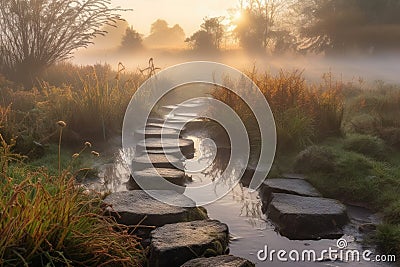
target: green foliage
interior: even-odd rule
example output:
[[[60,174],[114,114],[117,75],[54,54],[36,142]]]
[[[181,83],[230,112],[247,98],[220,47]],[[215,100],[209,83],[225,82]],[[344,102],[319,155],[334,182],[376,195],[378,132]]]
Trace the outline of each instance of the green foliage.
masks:
[[[375,237],[375,240],[378,246],[385,254],[390,255],[397,254],[395,255],[400,256],[400,225],[384,224],[378,227]]]
[[[301,173],[310,173],[314,172],[323,173],[329,173],[333,171],[335,167],[334,162],[334,157],[333,153],[329,150],[323,147],[317,146],[311,146],[306,149],[300,152],[296,157],[294,165],[294,171]]]
[[[303,39],[303,43],[302,48],[317,52],[336,53],[343,53],[357,51],[369,52],[371,48],[377,52],[389,49],[396,49],[400,38],[398,31],[400,20],[397,15],[400,10],[400,6],[397,1],[385,0],[309,0],[305,1],[299,1],[295,6],[299,14],[298,19],[299,30]]]
[[[377,136],[384,140],[389,147],[400,149],[400,119],[398,115],[400,112],[400,91],[398,86],[386,84],[377,81],[376,88],[363,90],[356,92],[346,100],[346,110],[344,128],[347,132],[352,133],[364,134]]]
[[[400,200],[398,200],[388,205],[390,206],[386,207],[384,211],[385,215],[385,219],[388,223],[395,224],[399,224],[400,226]]]
[[[384,159],[387,153],[387,149],[384,143],[380,138],[372,136],[366,135],[351,135],[345,139],[343,146],[346,150],[352,151],[377,159]]]

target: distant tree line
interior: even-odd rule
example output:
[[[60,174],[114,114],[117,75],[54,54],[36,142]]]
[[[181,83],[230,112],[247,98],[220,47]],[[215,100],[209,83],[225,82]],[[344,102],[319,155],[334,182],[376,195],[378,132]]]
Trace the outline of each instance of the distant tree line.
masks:
[[[206,17],[197,32],[187,38],[182,28],[178,24],[170,27],[166,21],[158,20],[151,25],[150,35],[145,37],[125,22],[119,46],[121,51],[140,51],[144,46],[177,47],[186,43],[190,49],[203,52],[218,52],[227,43],[235,42],[243,49],[250,52],[268,52],[277,54],[286,52],[309,53],[324,53],[328,55],[354,53],[379,53],[383,51],[400,50],[400,0],[239,0],[239,6],[231,12],[241,15],[229,18],[219,17]],[[31,86],[35,80],[46,68],[59,61],[69,58],[76,49],[89,46],[99,36],[107,33],[103,26],[111,28],[120,22],[121,8],[109,8],[110,0],[29,0],[0,0],[0,73],[9,79],[21,82],[27,87]],[[230,21],[229,26],[225,21]]]
[[[293,52],[308,53],[306,52],[333,54],[343,54],[355,52],[368,53],[378,53],[383,51],[398,50],[400,43],[400,0],[278,0],[242,0],[238,8],[233,12],[240,12],[240,19],[231,19],[231,24],[233,28],[230,33],[221,24],[221,18],[206,18],[200,27],[201,29],[186,40],[193,49],[204,50],[218,50],[222,41],[228,34],[236,40],[243,49],[254,52],[269,51],[273,53]]]

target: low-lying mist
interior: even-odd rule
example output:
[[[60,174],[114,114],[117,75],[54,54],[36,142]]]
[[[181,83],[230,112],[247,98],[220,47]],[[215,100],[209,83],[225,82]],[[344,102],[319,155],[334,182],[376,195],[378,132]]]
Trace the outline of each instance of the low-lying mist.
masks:
[[[78,51],[72,60],[74,63],[83,65],[101,63],[106,63],[111,65],[111,67],[116,68],[120,62],[130,71],[147,68],[150,57],[154,59],[155,66],[163,69],[173,65],[191,61],[202,60],[220,62],[244,71],[250,71],[255,67],[259,71],[266,71],[275,73],[282,69],[285,70],[296,70],[303,71],[307,80],[312,81],[319,81],[324,74],[329,73],[338,80],[346,81],[353,81],[363,83],[369,83],[379,80],[388,83],[400,83],[400,53],[388,53],[380,55],[358,55],[330,57],[322,55],[311,55],[289,54],[280,55],[250,54],[238,49],[218,52],[202,53],[197,53],[191,50],[175,49],[144,49],[140,52],[126,53],[118,52],[111,50],[101,50],[87,49]]]

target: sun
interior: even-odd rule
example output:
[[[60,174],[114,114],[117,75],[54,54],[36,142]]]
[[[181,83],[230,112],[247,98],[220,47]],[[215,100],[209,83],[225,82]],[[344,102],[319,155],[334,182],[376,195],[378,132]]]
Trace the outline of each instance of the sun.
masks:
[[[237,10],[233,15],[233,20],[235,21],[239,21],[242,17],[242,12],[241,10]]]

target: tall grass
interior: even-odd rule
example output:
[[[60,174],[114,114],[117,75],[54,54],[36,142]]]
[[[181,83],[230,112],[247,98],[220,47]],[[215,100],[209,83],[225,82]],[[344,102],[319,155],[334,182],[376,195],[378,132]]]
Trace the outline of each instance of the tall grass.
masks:
[[[0,135],[1,142],[0,155],[1,160],[0,189],[2,196],[0,200],[0,266],[140,266],[144,259],[144,253],[137,238],[128,233],[128,228],[117,224],[112,218],[103,215],[102,201],[100,195],[90,192],[86,192],[76,185],[72,175],[66,170],[56,176],[51,176],[45,170],[30,171],[22,165],[16,165],[9,167],[10,160],[18,160],[18,155],[13,154],[11,145],[8,145]]]
[[[73,143],[79,143],[87,139],[105,140],[119,133],[122,127],[122,122],[126,108],[132,96],[145,78],[139,73],[127,73],[122,64],[118,64],[118,69],[114,71],[109,65],[99,65],[80,67],[67,64],[63,64],[54,68],[47,78],[54,83],[42,81],[39,87],[28,91],[13,89],[13,85],[5,82],[0,85],[0,114],[4,120],[4,126],[0,131],[8,141],[13,137],[18,137],[17,147],[23,143],[41,142],[52,141],[57,142],[57,128],[48,121],[64,120],[69,125],[68,129],[64,134],[66,144]],[[32,148],[19,149],[24,153]]]
[[[278,138],[278,149],[285,150],[296,148],[301,148],[315,141],[331,136],[336,136],[341,134],[341,127],[343,115],[343,99],[342,94],[343,84],[338,82],[332,82],[330,75],[320,85],[307,84],[301,71],[296,71],[290,72],[280,71],[276,76],[269,73],[259,73],[254,69],[247,74],[255,83],[259,88],[271,107],[276,122]],[[245,123],[250,135],[250,140],[259,140],[255,129],[257,125],[254,117],[250,109],[246,105],[238,96],[226,90],[215,90],[212,95],[232,107],[239,115]],[[246,92],[248,95],[252,92]]]

